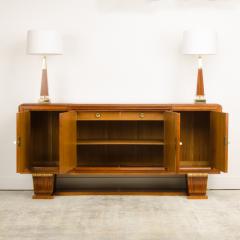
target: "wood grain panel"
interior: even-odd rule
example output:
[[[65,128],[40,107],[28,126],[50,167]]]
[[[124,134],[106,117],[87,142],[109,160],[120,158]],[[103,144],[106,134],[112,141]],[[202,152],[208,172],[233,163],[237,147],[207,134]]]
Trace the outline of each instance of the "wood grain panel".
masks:
[[[221,105],[217,104],[212,104],[200,103],[197,103],[193,104],[172,104],[172,111],[204,111],[221,111],[222,109]]]
[[[81,104],[61,103],[55,104],[57,103],[47,104],[27,103],[19,105],[19,111],[34,110],[41,111],[39,110],[48,111],[70,111],[74,110],[79,111],[221,111],[221,105],[217,104],[199,104],[201,103],[195,104],[171,104],[173,103],[165,104]]]
[[[224,172],[228,172],[228,115],[227,113],[217,112],[211,112],[211,123],[210,127],[211,131],[210,137],[211,135],[211,159],[215,168],[220,170]]]
[[[116,121],[79,121],[77,127],[78,125],[78,139],[131,139],[137,139],[137,135],[138,127],[136,122]]]
[[[163,140],[163,121],[78,121],[77,125],[78,139],[81,140],[88,140],[86,139],[93,140],[104,140],[102,139],[109,140],[144,140],[144,139],[148,140],[152,139],[153,140]]]
[[[146,139],[163,140],[164,138],[164,121],[145,121],[143,122],[138,122],[137,135],[139,140],[140,139]]]
[[[56,109],[60,111],[92,111],[164,111],[171,110],[172,108],[172,104],[81,104],[61,103],[43,104],[31,103],[24,103],[26,104],[21,104],[19,107],[19,111],[32,110],[40,110],[55,111]],[[186,104],[189,105],[193,106],[193,104]],[[207,106],[210,104],[206,104]]]
[[[163,115],[161,112],[151,111],[144,111],[140,112],[134,111],[129,112],[129,111],[116,112],[112,111],[89,111],[85,112],[79,111],[78,114],[78,121],[89,120],[97,121],[102,120],[112,120],[112,121],[116,120],[120,120],[124,121],[125,120],[129,121],[133,120],[134,121],[138,120],[145,121],[149,120],[156,121],[163,120]]]
[[[77,166],[77,149],[76,145],[77,139],[77,113],[73,111],[71,112],[61,113],[60,116],[60,173],[65,173],[71,170]]]
[[[20,173],[28,172],[30,168],[30,157],[31,159],[30,152],[30,128],[31,124],[30,119],[30,112],[19,112],[21,113],[17,113],[17,128],[16,133],[17,142],[16,146],[17,160],[17,172]]]
[[[92,112],[94,111],[83,112],[79,111],[78,114],[78,121],[86,120],[93,121],[110,120],[121,120],[121,112],[108,112],[104,111]]]
[[[32,156],[31,163],[32,167],[44,167],[48,166],[57,167],[59,164],[59,112],[39,111],[31,112],[31,142],[30,140],[31,156]]]
[[[175,171],[176,169],[176,165],[177,165],[179,161],[179,157],[180,137],[180,115],[179,113],[171,112],[165,112],[164,115],[164,166],[166,166],[167,167],[169,171]]]
[[[144,111],[138,112],[128,112],[126,111],[121,113],[121,120],[135,120],[148,121],[146,120],[158,121],[163,120],[163,116],[162,112],[155,112],[157,111],[149,112]]]
[[[181,112],[181,140],[182,144],[180,154],[180,167],[196,166],[207,166],[208,161],[208,166],[212,166],[209,158],[210,140],[210,112],[203,112]],[[203,163],[203,165],[200,164]]]
[[[153,166],[158,167],[163,167],[163,146],[159,146],[129,145],[120,146],[116,145],[117,146],[111,145],[90,145],[92,146],[84,145],[78,145],[78,166],[81,167],[107,167],[105,168],[112,167],[128,167],[126,166],[133,167],[149,167]]]

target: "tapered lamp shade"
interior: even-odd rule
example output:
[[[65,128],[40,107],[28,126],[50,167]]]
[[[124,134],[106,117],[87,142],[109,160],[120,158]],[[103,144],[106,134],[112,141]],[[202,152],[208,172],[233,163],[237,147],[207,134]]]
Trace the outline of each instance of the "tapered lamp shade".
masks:
[[[216,54],[217,50],[217,33],[213,31],[207,30],[195,30],[191,31],[185,31],[183,34],[183,44],[182,48],[183,54],[193,55],[197,55],[198,57],[198,69],[197,82],[196,95],[195,102],[206,102],[204,90],[203,72],[202,67],[202,55],[209,55]]]
[[[198,30],[194,30],[192,31],[185,31],[183,34],[183,50],[182,48],[183,54],[186,54],[203,55],[210,54],[216,54],[217,50],[217,33],[213,31],[208,30],[204,30],[196,31]]]
[[[61,36],[55,31],[49,30],[29,30],[27,34],[27,54],[44,55],[42,56],[49,55],[58,55],[63,53]]]

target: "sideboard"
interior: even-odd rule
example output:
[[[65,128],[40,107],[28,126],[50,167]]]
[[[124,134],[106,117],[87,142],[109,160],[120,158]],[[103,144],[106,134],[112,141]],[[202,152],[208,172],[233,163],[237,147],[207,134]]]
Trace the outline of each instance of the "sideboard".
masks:
[[[222,112],[222,107],[217,104],[32,104],[20,104],[17,116],[17,173],[32,174],[34,192],[33,199],[49,199],[56,195],[61,195],[60,191],[56,191],[56,175],[105,177],[109,175],[109,181],[115,177],[143,177],[182,176],[186,178],[186,195],[191,199],[206,199],[208,174],[218,174],[222,172],[227,172],[228,158],[228,114]],[[112,189],[110,190],[101,189],[87,190],[76,192],[71,191],[62,193],[62,195],[73,194],[152,194],[156,195],[167,194],[160,191],[151,191],[147,188],[137,191],[126,189]]]

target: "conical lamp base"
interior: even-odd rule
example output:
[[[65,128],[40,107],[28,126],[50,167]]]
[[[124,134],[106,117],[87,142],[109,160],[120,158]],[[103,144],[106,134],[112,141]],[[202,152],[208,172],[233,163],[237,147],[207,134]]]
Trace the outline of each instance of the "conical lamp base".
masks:
[[[42,77],[41,84],[40,97],[38,101],[40,103],[50,103],[50,100],[48,90],[48,80],[47,69],[46,56],[43,56],[42,61]]]
[[[197,85],[196,94],[195,103],[206,103],[206,101],[204,91],[204,85],[203,76],[202,63],[202,59],[200,55],[198,58],[198,70],[197,81]]]

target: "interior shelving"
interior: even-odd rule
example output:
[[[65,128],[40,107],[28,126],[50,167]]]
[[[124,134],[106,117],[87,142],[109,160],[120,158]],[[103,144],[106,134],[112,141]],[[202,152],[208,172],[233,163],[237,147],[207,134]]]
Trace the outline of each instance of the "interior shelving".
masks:
[[[107,145],[99,145],[95,146],[79,146],[77,150],[78,162],[78,166],[101,167],[135,167],[140,166],[144,167],[151,166],[163,166],[163,148],[158,146],[142,146],[136,145],[138,146],[131,145],[121,146],[115,145],[117,146]]]
[[[30,145],[31,165],[33,170],[38,171],[45,171],[52,170],[57,171],[59,164],[59,111],[52,112],[44,111],[32,111],[30,117],[31,127],[30,131],[31,137]]]
[[[205,111],[197,112],[191,111],[193,112],[181,112],[181,124],[180,122],[181,130],[181,142],[183,143],[181,147],[180,158],[180,167],[212,167],[211,156],[211,144],[210,121],[210,111]]]
[[[78,167],[153,167],[151,166],[160,167],[164,166],[163,165],[164,150],[163,152],[164,143],[163,139],[164,135],[164,126],[163,121],[141,121],[143,122],[135,121],[78,121],[77,126],[77,155]]]
[[[133,140],[129,139],[119,140],[110,140],[106,139],[94,140],[85,139],[83,140],[78,140],[77,143],[79,145],[164,145],[164,142],[161,140]]]

